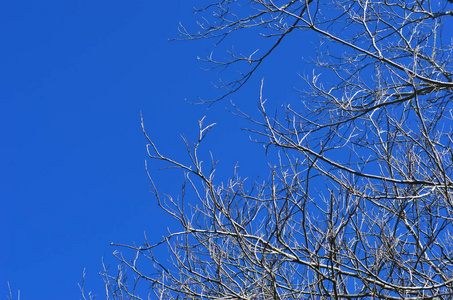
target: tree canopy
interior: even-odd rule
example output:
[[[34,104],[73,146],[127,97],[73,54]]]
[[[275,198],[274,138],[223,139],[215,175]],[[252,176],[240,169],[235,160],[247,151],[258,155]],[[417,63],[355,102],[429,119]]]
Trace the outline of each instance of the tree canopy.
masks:
[[[235,114],[250,121],[250,133],[258,143],[263,143],[278,164],[270,169],[269,179],[264,182],[249,182],[237,173],[227,182],[214,181],[215,160],[210,168],[201,163],[199,148],[212,126],[200,123],[198,141],[186,143],[190,164],[181,163],[165,155],[142,128],[148,141],[148,154],[151,159],[163,161],[185,173],[186,182],[179,198],[162,195],[153,183],[153,190],[161,208],[178,222],[179,227],[161,241],[146,241],[141,245],[120,245],[115,255],[120,261],[119,274],[104,273],[108,299],[144,299],[149,297],[137,288],[143,284],[159,299],[450,299],[453,294],[453,200],[452,101],[453,96],[451,26],[453,14],[445,1],[406,0],[341,0],[337,1],[295,0],[225,0],[211,1],[199,10],[199,30],[193,33],[181,26],[180,31],[182,39],[213,39],[214,43],[220,43],[237,32],[262,36],[264,42],[255,48],[266,49],[243,54],[233,52],[223,61],[209,55],[205,60],[215,68],[232,68],[239,71],[237,77],[221,83],[222,96],[214,100],[201,100],[209,104],[233,96],[252,77],[284,40],[309,35],[318,39],[317,56],[310,63],[314,73],[304,77],[305,85],[300,88],[300,99],[295,99],[281,111],[268,106],[262,91],[259,101],[260,118],[252,117],[238,108]],[[168,247],[169,259],[161,262],[152,254],[156,247]],[[185,197],[185,189],[191,189],[191,197]],[[301,39],[301,47],[308,47]]]

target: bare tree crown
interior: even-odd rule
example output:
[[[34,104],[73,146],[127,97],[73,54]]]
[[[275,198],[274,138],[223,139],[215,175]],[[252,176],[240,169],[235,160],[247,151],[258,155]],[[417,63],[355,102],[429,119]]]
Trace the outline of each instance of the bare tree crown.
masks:
[[[205,58],[214,68],[235,67],[241,70],[239,77],[219,85],[225,93],[221,98],[232,95],[247,82],[283,40],[315,33],[320,42],[312,76],[307,76],[301,93],[302,99],[287,106],[284,112],[274,113],[266,104],[265,95],[260,94],[259,109],[262,118],[256,119],[238,109],[237,114],[250,121],[250,130],[256,139],[267,147],[273,147],[278,165],[270,170],[269,179],[263,183],[251,183],[236,174],[227,183],[214,182],[215,161],[209,170],[201,165],[199,146],[213,126],[200,123],[198,140],[193,144],[186,142],[190,163],[181,163],[162,154],[147,133],[149,157],[181,169],[186,175],[186,183],[180,198],[164,197],[153,187],[159,205],[178,222],[180,228],[159,242],[146,241],[142,246],[122,245],[126,253],[114,252],[121,263],[119,274],[104,273],[108,299],[145,299],[135,288],[146,281],[157,299],[451,299],[453,295],[453,221],[452,58],[452,12],[447,1],[403,0],[344,0],[332,1],[224,0],[210,2],[198,11],[202,16],[199,31],[193,34],[181,26],[182,39],[212,39],[218,42],[238,31],[257,32],[266,37],[267,50],[241,54],[232,52],[229,59],[220,61],[211,56]],[[153,254],[155,247],[167,246],[171,259],[159,262]],[[125,271],[138,281],[126,280]],[[190,187],[191,197],[184,196]]]

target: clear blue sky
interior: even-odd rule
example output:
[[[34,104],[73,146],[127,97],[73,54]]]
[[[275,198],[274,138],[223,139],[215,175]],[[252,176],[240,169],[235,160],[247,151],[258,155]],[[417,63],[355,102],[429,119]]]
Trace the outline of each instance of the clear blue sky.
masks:
[[[211,149],[220,162],[218,180],[230,175],[237,160],[244,175],[266,176],[266,160],[261,146],[248,142],[249,135],[239,129],[246,123],[226,112],[230,99],[250,113],[255,112],[260,78],[265,75],[267,96],[276,102],[287,102],[297,96],[292,88],[301,82],[295,72],[303,72],[302,51],[294,51],[297,41],[289,41],[268,61],[245,89],[210,108],[190,105],[184,99],[195,100],[196,94],[208,98],[220,94],[209,85],[218,78],[216,73],[202,71],[195,57],[206,55],[212,48],[209,41],[183,42],[167,42],[168,38],[176,37],[178,21],[194,29],[195,18],[192,14],[193,1],[174,0],[168,1],[66,1],[25,1],[2,1],[0,5],[0,102],[1,142],[0,233],[3,244],[0,248],[0,299],[6,299],[8,281],[15,293],[19,288],[23,300],[62,299],[80,299],[77,285],[81,280],[83,267],[87,269],[87,288],[103,299],[102,279],[97,274],[101,269],[101,257],[115,268],[110,242],[127,243],[142,243],[144,230],[150,240],[158,240],[167,230],[170,221],[157,207],[144,172],[145,148],[146,141],[141,132],[138,114],[142,111],[149,134],[166,154],[184,160],[184,148],[179,135],[196,136],[197,120],[207,114],[206,122],[217,122],[218,126],[208,140],[204,150]],[[153,175],[162,191],[177,195],[182,179],[181,175],[156,171],[157,165],[150,163]],[[224,42],[225,46],[244,43],[245,36]]]

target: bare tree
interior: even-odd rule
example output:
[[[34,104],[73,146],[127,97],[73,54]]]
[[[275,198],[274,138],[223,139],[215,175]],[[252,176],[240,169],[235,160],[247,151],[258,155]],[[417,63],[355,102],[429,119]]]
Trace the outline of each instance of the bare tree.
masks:
[[[213,125],[205,126],[200,120],[199,139],[193,145],[186,140],[190,163],[181,163],[164,155],[147,135],[149,157],[181,169],[186,175],[186,183],[179,198],[163,197],[152,183],[159,206],[178,222],[181,228],[157,243],[145,241],[143,245],[117,245],[124,253],[114,252],[121,264],[117,274],[104,273],[108,299],[144,299],[134,288],[146,281],[157,299],[453,299],[453,167],[452,134],[453,100],[451,27],[453,14],[447,1],[403,0],[339,0],[335,1],[293,0],[220,0],[206,5],[199,13],[203,16],[199,32],[193,34],[181,27],[182,38],[193,39],[214,38],[218,42],[238,31],[264,36],[261,48],[268,46],[268,51],[242,55],[232,52],[229,61],[218,61],[212,55],[206,59],[215,68],[235,67],[243,71],[237,79],[219,84],[226,91],[220,99],[232,94],[242,87],[283,40],[314,33],[319,40],[318,57],[313,62],[314,75],[305,77],[306,86],[301,91],[302,101],[295,101],[281,112],[270,112],[262,92],[259,98],[261,118],[255,119],[238,109],[235,113],[251,121],[250,130],[257,140],[265,145],[278,164],[270,169],[270,178],[263,183],[251,183],[236,174],[227,183],[214,182],[215,160],[210,169],[202,169],[199,146]],[[160,262],[153,254],[154,248],[168,246],[170,258]],[[136,279],[129,282],[124,274]]]

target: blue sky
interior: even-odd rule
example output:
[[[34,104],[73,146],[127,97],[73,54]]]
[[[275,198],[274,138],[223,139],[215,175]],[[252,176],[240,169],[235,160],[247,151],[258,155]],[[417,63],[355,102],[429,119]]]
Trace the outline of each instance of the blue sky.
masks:
[[[0,78],[0,122],[2,127],[0,209],[0,232],[4,243],[0,250],[0,299],[6,299],[8,281],[14,292],[21,291],[21,299],[80,299],[78,287],[84,267],[87,273],[87,288],[103,299],[102,279],[97,275],[101,268],[102,256],[114,267],[110,242],[127,243],[142,243],[144,230],[150,240],[158,240],[171,226],[171,220],[159,210],[151,193],[144,169],[146,141],[141,132],[139,114],[143,113],[148,132],[164,154],[185,160],[184,146],[179,136],[184,133],[190,138],[197,134],[197,121],[207,114],[206,123],[219,123],[206,142],[204,151],[211,150],[220,161],[218,176],[219,181],[232,173],[232,167],[239,160],[240,169],[245,176],[266,176],[267,162],[261,146],[249,142],[249,134],[240,130],[246,123],[226,112],[230,99],[250,113],[255,112],[260,79],[265,76],[267,97],[282,103],[296,96],[293,87],[301,82],[296,73],[301,71],[303,52],[294,51],[289,41],[270,59],[244,89],[210,108],[192,105],[183,99],[195,100],[197,95],[209,98],[220,94],[209,84],[217,78],[217,73],[202,71],[195,57],[205,55],[212,49],[211,41],[167,42],[168,38],[177,37],[178,21],[194,29],[195,18],[192,13],[193,1],[172,0],[167,2],[143,1],[30,1],[3,1],[0,5]],[[157,172],[157,165],[150,161],[150,168],[161,191],[177,195],[183,175],[173,172]],[[239,36],[234,40],[227,40],[224,45],[240,44],[249,38]]]

